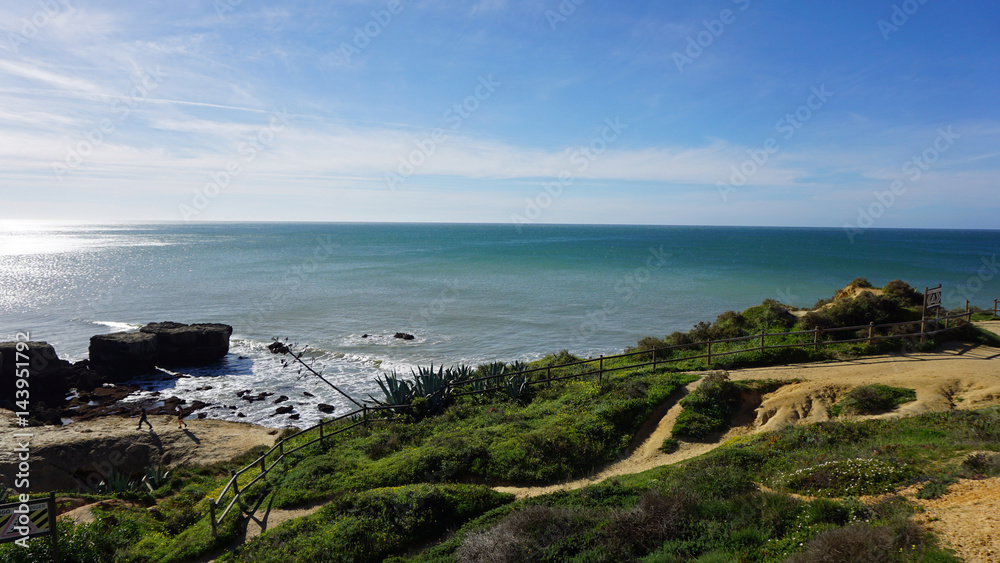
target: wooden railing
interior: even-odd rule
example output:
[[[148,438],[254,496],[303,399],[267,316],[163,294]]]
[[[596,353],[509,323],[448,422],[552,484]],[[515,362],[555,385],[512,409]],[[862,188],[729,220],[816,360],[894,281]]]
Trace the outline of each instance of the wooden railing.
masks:
[[[883,340],[919,337],[922,343],[928,336],[933,336],[957,328],[951,321],[959,319],[971,320],[972,311],[967,308],[966,312],[939,317],[903,322],[822,329],[775,333],[762,332],[754,335],[654,348],[551,366],[542,367],[448,383],[446,388],[453,389],[487,381],[499,383],[495,386],[463,392],[451,392],[451,397],[495,392],[503,389],[502,382],[512,377],[524,377],[528,385],[535,385],[563,380],[597,375],[600,381],[607,374],[618,371],[649,367],[655,370],[659,365],[677,362],[704,359],[707,368],[712,369],[713,360],[725,356],[750,352],[810,346],[817,350],[822,345],[866,342],[870,344]],[[217,535],[217,526],[240,501],[242,493],[261,480],[289,455],[302,449],[371,422],[370,413],[381,411],[404,412],[409,405],[365,406],[346,414],[327,420],[283,438],[256,460],[232,474],[231,478],[216,499],[210,499],[210,516],[213,535]],[[845,339],[821,340],[820,336],[825,334],[867,330],[867,336]],[[876,330],[901,326],[919,326],[919,332],[876,335]],[[658,353],[705,347],[703,354],[658,358]],[[758,341],[760,345],[734,350],[713,350],[713,345]],[[638,357],[651,357],[651,360],[605,368],[606,361]],[[804,336],[807,341],[767,345],[766,339],[787,336]],[[595,368],[576,373],[552,376],[552,371],[595,364]],[[286,450],[287,442],[315,431],[319,436]],[[240,476],[258,466],[261,472],[242,487],[238,481]],[[345,420],[354,420],[352,424],[328,432],[327,427]],[[231,492],[234,496],[223,511],[218,512],[225,496]],[[268,464],[267,457],[273,455],[274,459]]]

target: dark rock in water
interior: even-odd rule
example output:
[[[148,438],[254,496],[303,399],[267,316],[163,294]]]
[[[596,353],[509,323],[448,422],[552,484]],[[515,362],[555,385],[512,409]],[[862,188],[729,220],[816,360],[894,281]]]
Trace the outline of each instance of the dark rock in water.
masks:
[[[206,413],[202,412],[203,413],[198,413],[197,418],[199,419],[203,419],[207,417]]]
[[[290,405],[287,406],[279,407],[276,410],[274,414],[277,415],[291,413],[294,409],[294,407]]]
[[[316,396],[308,392],[303,392],[303,395],[307,397],[314,397]]]
[[[214,387],[212,386],[202,386],[204,387],[199,387],[194,390],[198,391],[205,391],[214,389]]]
[[[229,350],[229,339],[232,333],[232,327],[224,324],[186,324],[172,322],[150,323],[140,329],[140,334],[151,334],[157,337],[155,364],[165,367],[181,367],[206,365],[225,357]]]
[[[27,369],[30,383],[29,419],[52,424],[61,424],[61,417],[54,414],[66,406],[68,393],[71,388],[76,388],[82,393],[100,385],[102,377],[89,369],[89,362],[83,361],[72,364],[59,358],[52,346],[44,342],[1,342],[0,347],[0,407],[22,412],[24,404],[17,406],[17,383],[19,370]],[[75,419],[77,413],[62,415]]]
[[[289,416],[289,419],[292,420],[298,420],[300,417],[300,415],[296,413]]]
[[[246,417],[246,415],[244,413],[240,412],[237,415],[237,417],[242,418]]]
[[[400,339],[408,341],[413,340],[415,339],[414,335],[406,333],[401,332],[397,332],[396,334],[395,332],[394,338]]]
[[[318,408],[321,412],[326,413],[330,413],[334,412],[335,408],[333,405],[326,404],[322,403],[318,404]]]
[[[361,335],[363,336],[361,337],[367,339],[370,335],[366,333],[366,334]]]
[[[94,336],[90,338],[89,355],[90,367],[113,382],[122,382],[134,376],[154,372],[156,363],[157,345],[157,335],[144,333],[128,333],[120,332]]]
[[[289,399],[286,395],[282,395],[273,401],[274,404],[278,404],[282,402],[286,401]]]

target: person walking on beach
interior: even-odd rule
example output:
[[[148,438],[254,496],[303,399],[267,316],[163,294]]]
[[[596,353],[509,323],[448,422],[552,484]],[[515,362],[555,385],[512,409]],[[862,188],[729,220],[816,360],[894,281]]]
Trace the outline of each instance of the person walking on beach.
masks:
[[[179,403],[176,407],[176,411],[178,416],[178,427],[179,429],[188,427],[187,426],[183,419],[184,415],[183,410]]]
[[[140,418],[137,430],[141,430],[143,423],[146,423],[151,431],[153,428],[151,424],[147,418],[147,413],[145,408],[141,406],[140,414]]]

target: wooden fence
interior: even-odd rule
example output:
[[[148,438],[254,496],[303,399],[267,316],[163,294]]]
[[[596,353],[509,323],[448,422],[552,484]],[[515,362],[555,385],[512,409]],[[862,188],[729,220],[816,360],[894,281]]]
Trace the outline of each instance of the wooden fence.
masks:
[[[451,392],[452,397],[495,392],[503,389],[502,382],[513,377],[523,377],[528,386],[595,375],[602,381],[604,375],[618,371],[649,367],[655,370],[660,365],[677,362],[704,359],[708,369],[720,357],[750,352],[810,346],[816,351],[822,345],[866,342],[870,344],[883,340],[919,337],[921,342],[927,338],[958,327],[951,321],[959,319],[971,320],[972,313],[967,304],[966,312],[914,321],[812,330],[776,333],[769,333],[656,348],[544,367],[447,383],[447,388],[453,389],[481,382],[496,382],[497,386],[461,392]],[[409,407],[405,405],[378,406],[370,407],[365,405],[346,414],[327,420],[279,440],[274,446],[250,464],[232,473],[232,477],[216,499],[210,499],[210,514],[213,535],[217,535],[217,526],[239,502],[242,493],[261,480],[289,454],[371,422],[370,413],[387,410],[398,412]],[[820,336],[825,334],[866,330],[867,336],[836,340],[821,340]],[[705,347],[703,354],[658,359],[658,353]],[[877,330],[903,326],[920,327],[917,332],[898,334],[876,334]],[[802,336],[808,341],[767,345],[767,338],[786,336]],[[739,342],[760,342],[755,346],[733,350],[713,350],[713,346]],[[566,375],[552,375],[552,371],[593,364],[595,368]],[[640,362],[616,367],[605,367],[605,361],[625,359],[639,356]],[[286,443],[310,433],[316,433],[317,437],[286,450]],[[261,472],[242,487],[238,481],[242,474],[259,467]],[[353,420],[351,424],[331,431],[326,428],[342,420]],[[223,511],[218,511],[228,493],[234,496]],[[996,316],[996,306],[999,300],[995,300],[994,316]],[[642,356],[652,359],[643,362]],[[266,461],[270,455],[274,461]]]

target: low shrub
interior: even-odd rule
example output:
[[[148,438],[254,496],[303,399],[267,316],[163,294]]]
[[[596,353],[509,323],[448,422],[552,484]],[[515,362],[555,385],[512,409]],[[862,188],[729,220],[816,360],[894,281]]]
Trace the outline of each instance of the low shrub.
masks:
[[[793,555],[785,563],[815,563],[854,562],[877,563],[892,561],[894,540],[892,531],[884,527],[877,528],[867,524],[857,524],[850,526],[823,531],[807,543],[803,551]]]
[[[676,452],[679,448],[680,444],[678,440],[672,437],[667,437],[669,438],[664,439],[659,449],[662,453],[669,454]]]
[[[970,477],[983,477],[996,476],[1000,475],[1000,454],[994,454],[983,452],[979,452],[970,455],[962,462],[962,473]]]
[[[947,493],[949,486],[955,482],[955,478],[941,478],[933,479],[922,485],[915,495],[916,498],[926,500],[939,498]]]
[[[867,415],[880,414],[894,410],[897,406],[916,400],[916,393],[914,389],[895,387],[879,384],[873,384],[857,387],[847,393],[845,397],[836,403],[830,410],[831,416],[837,416],[848,413]]]
[[[729,380],[728,374],[723,372],[707,375],[697,389],[679,402],[685,408],[678,417],[672,431],[672,437],[699,440],[708,439],[713,433],[723,430],[728,427],[730,420],[740,404],[741,390],[737,384]]]
[[[902,307],[920,307],[923,303],[923,294],[917,291],[904,281],[896,279],[889,282],[883,287],[883,295],[898,302]]]
[[[785,488],[794,492],[819,496],[837,497],[890,493],[895,486],[907,480],[913,474],[904,464],[870,458],[853,458],[827,462],[793,471],[779,479]]]

